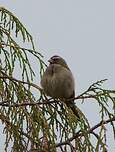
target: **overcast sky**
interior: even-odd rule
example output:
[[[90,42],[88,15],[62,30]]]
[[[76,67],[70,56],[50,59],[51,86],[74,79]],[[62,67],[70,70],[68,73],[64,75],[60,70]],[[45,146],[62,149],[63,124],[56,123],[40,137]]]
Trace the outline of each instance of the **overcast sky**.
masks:
[[[8,9],[16,15],[20,20],[27,28],[32,35],[36,43],[36,48],[39,48],[44,56],[46,61],[51,56],[57,54],[65,58],[73,72],[76,82],[76,92],[77,94],[81,92],[87,88],[90,84],[98,80],[107,78],[108,80],[106,83],[105,87],[112,89],[115,89],[115,39],[115,0],[95,0],[97,1],[89,0],[39,0],[35,1],[31,0],[21,0],[17,1],[9,0],[0,0],[0,4]],[[95,106],[88,102],[83,110],[90,119],[97,122],[98,118],[96,116],[98,108],[96,110]],[[109,148],[111,152],[114,152],[115,147],[115,143],[112,139],[111,143],[109,140],[110,147]],[[107,138],[111,139],[111,134]]]

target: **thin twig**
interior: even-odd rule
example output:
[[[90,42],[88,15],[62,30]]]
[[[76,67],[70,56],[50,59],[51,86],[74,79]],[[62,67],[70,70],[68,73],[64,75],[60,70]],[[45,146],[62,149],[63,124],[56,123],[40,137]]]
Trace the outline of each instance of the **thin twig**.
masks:
[[[113,118],[103,121],[99,122],[98,124],[94,126],[86,132],[85,131],[85,135],[87,132],[87,134],[92,133],[95,129],[99,128],[102,124],[107,124],[111,122],[115,121],[115,116],[113,116]],[[79,131],[74,135],[74,136],[63,142],[56,144],[56,147],[60,147],[60,146],[68,144],[68,142],[70,142],[79,137],[85,136],[84,135],[84,133]]]
[[[42,88],[41,88],[37,85],[33,83],[22,81],[14,78],[6,75],[7,76],[0,76],[0,78],[4,79],[8,79],[12,81],[17,81],[15,82],[26,84],[35,88],[39,90],[40,91],[42,91]]]

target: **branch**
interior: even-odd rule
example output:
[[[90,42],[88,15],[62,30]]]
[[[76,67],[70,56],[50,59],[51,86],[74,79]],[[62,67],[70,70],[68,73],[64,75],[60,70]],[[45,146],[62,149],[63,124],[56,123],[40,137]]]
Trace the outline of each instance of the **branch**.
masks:
[[[115,121],[115,116],[113,116],[113,118],[103,121],[101,121],[96,125],[90,129],[86,132],[85,131],[85,135],[87,132],[87,134],[91,133],[96,129],[100,127],[101,125],[110,123],[111,122]],[[79,137],[85,136],[84,135],[84,133],[79,131],[74,135],[74,136],[63,142],[56,144],[56,147],[60,147],[60,146],[68,144],[68,142],[70,142]]]
[[[41,88],[37,85],[33,83],[22,81],[14,78],[7,75],[2,71],[0,72],[4,75],[6,76],[0,76],[1,79],[8,79],[12,81],[17,81],[15,82],[26,84],[35,88],[39,90],[40,91],[42,91],[42,88]]]
[[[32,52],[33,51],[38,54],[43,58],[43,54],[42,56],[41,53],[37,52],[33,49],[26,48],[22,47],[15,46],[4,43],[1,43],[1,45],[0,43],[1,47],[6,46],[6,47],[10,47],[18,49],[25,50]]]
[[[43,105],[55,103],[57,103],[62,100],[55,100],[51,101],[52,98],[45,100],[42,101],[44,102],[35,102],[31,103],[27,102],[21,103],[17,103],[11,104],[7,103],[7,101],[0,102],[0,106],[9,107],[13,107],[28,106]],[[90,96],[85,96],[81,97],[83,96],[78,96],[74,98],[70,99],[66,102],[74,101],[72,100],[75,99],[73,100],[81,99],[85,99],[94,98],[95,100],[96,96],[97,95],[88,95]],[[40,87],[32,83],[30,83],[18,80],[20,81],[18,82],[20,82],[31,85],[31,86],[35,87],[35,88],[40,90],[40,88],[42,92],[43,91]],[[101,94],[99,95],[104,95],[102,94]]]
[[[44,100],[43,102],[29,103],[27,102],[23,103],[19,103],[9,104],[4,102],[0,102],[0,106],[9,107],[15,107],[26,106],[30,106],[41,105],[45,104],[43,105],[48,104],[49,104],[57,102],[60,102],[58,101],[54,101]]]
[[[89,94],[88,95],[86,94],[90,91],[92,91],[91,86],[93,86],[95,84],[97,83],[95,83],[88,88],[88,89],[81,94],[76,97],[69,99],[65,101],[66,103],[71,101],[80,99],[81,100],[92,98],[92,99],[96,99],[98,97],[105,95],[105,92],[102,92],[98,94],[93,95]],[[25,103],[17,104],[17,103],[12,105],[8,104],[3,104],[1,101],[0,106],[4,106],[8,107],[10,106],[12,107],[17,106],[15,107],[24,106],[29,106],[27,105],[31,106],[45,104],[49,104],[59,102],[59,100],[49,101],[49,99],[46,100],[42,101],[44,102],[31,103],[27,103],[29,102]],[[4,75],[2,76],[0,76],[1,79],[8,79],[14,82],[23,83],[21,84],[26,84],[33,87],[42,92],[43,92],[43,89],[41,88],[37,85],[33,83],[27,82],[20,80],[17,79],[10,76],[9,76],[1,70],[0,72]],[[105,90],[110,92],[108,93],[114,93],[115,95],[115,90]],[[106,80],[101,80],[104,81]],[[101,82],[100,80],[99,82]]]
[[[51,101],[52,98],[45,100],[42,101],[44,102],[35,102],[31,103],[27,102],[21,103],[16,103],[12,104],[6,103],[7,101],[0,102],[0,106],[9,107],[13,107],[28,106],[43,105],[55,103],[57,103],[62,100],[55,100]],[[74,101],[72,100],[75,99],[73,100],[81,99],[96,98],[96,96],[95,95],[88,95],[90,96],[85,96],[81,97],[83,96],[78,96],[74,98],[70,99],[66,102]],[[36,88],[37,89],[41,89],[41,91],[43,91],[40,87],[32,83],[29,83],[29,85],[30,85]],[[27,82],[24,84],[28,84]],[[25,81],[20,81],[23,82]]]
[[[35,54],[37,54],[41,57],[43,58],[43,55],[37,51],[36,51],[33,49],[26,48],[12,45],[4,43],[1,43],[0,46],[2,49],[4,46],[9,47],[15,49],[21,49],[23,52],[25,50],[31,53],[33,52],[34,53],[34,57],[35,55],[38,59],[38,56]],[[42,62],[47,68],[47,64],[46,66],[45,62],[43,62],[39,57],[40,62]],[[0,25],[0,27],[1,27],[1,26]]]

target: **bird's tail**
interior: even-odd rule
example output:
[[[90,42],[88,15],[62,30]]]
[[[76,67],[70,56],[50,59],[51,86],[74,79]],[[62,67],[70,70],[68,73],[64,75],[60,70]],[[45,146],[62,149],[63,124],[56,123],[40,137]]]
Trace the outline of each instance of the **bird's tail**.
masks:
[[[66,103],[67,107],[71,108],[72,112],[76,115],[79,120],[80,118],[80,116],[78,111],[79,111],[77,107],[74,102],[75,101],[69,101],[69,103]]]

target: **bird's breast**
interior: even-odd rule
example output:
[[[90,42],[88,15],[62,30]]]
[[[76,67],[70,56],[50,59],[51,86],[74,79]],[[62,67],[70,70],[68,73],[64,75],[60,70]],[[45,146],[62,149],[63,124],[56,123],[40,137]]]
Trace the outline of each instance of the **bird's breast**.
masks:
[[[48,96],[50,96],[54,98],[69,98],[73,92],[74,90],[74,83],[72,75],[70,71],[65,69],[64,67],[64,69],[60,68],[57,67],[52,65],[53,66],[50,66],[44,75],[42,80],[42,84],[41,82],[43,89],[44,87],[44,90]]]

